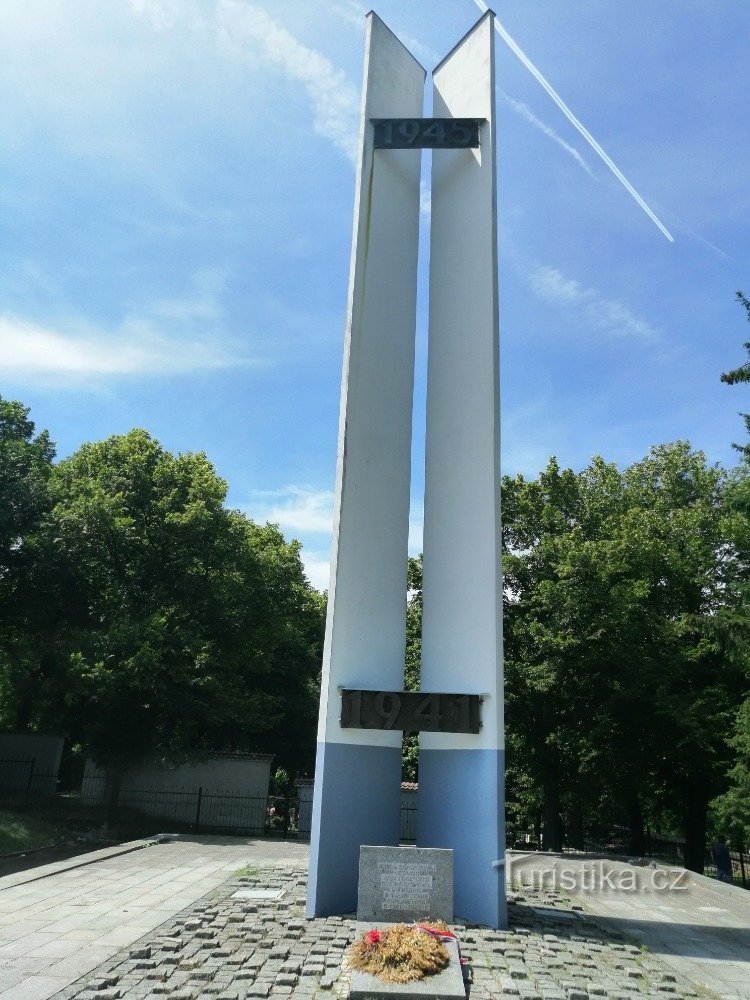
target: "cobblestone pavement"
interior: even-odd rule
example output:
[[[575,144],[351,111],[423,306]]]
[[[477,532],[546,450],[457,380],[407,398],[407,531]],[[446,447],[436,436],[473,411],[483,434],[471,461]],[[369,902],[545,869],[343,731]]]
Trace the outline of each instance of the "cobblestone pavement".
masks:
[[[58,1000],[142,1000],[148,997],[175,1000],[241,1000],[248,998],[288,997],[294,1000],[342,1000],[349,991],[344,955],[355,934],[355,919],[338,917],[308,920],[304,915],[306,869],[257,869],[248,870],[164,924],[91,974],[57,995]],[[644,997],[670,999],[713,996],[682,981],[659,959],[620,935],[601,928],[596,919],[549,891],[535,890],[511,903],[509,931],[497,931],[472,925],[456,925],[463,954],[469,959],[473,982],[469,988],[471,1000],[512,997],[522,1000],[640,1000]]]

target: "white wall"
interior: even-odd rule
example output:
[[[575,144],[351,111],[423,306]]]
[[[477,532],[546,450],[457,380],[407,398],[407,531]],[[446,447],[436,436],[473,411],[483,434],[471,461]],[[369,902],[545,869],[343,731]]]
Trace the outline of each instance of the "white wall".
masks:
[[[151,816],[182,823],[194,823],[198,812],[198,794],[201,789],[200,826],[239,829],[262,833],[265,823],[272,755],[254,755],[248,758],[219,758],[167,768],[158,764],[146,762],[127,771],[121,779],[119,802],[123,807],[130,807]],[[100,804],[104,798],[105,772],[87,759],[80,799],[87,804]]]
[[[63,737],[33,734],[0,733],[0,782],[7,787],[27,789],[31,778],[30,790],[46,794],[52,794],[56,791],[58,774],[64,742]]]

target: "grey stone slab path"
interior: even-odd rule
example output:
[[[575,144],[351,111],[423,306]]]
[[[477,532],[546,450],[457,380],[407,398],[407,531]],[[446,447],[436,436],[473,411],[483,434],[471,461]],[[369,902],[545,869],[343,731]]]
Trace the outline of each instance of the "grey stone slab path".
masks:
[[[47,1000],[222,883],[245,864],[259,863],[287,867],[307,858],[307,845],[286,842],[181,836],[165,843],[143,841],[95,852],[90,855],[72,859],[0,879],[0,1000]]]
[[[568,889],[564,893],[595,917],[602,930],[624,934],[642,944],[678,975],[727,999],[748,1000],[750,996],[750,891],[669,866],[651,867],[636,866],[609,859],[547,855],[511,855],[513,872],[522,893],[529,883],[536,886],[549,883],[539,877],[544,872],[556,871],[555,884],[561,885],[563,869],[567,874]]]

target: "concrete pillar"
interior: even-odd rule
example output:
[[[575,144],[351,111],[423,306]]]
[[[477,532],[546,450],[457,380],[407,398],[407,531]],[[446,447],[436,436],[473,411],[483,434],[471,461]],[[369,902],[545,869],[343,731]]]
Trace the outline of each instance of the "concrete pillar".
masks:
[[[375,14],[368,17],[353,238],[341,398],[333,546],[314,787],[307,914],[314,917],[355,910],[360,844],[399,844],[401,733],[346,729],[340,727],[340,687],[399,690],[403,687],[407,555],[421,155],[415,150],[374,150],[371,117],[418,117],[422,116],[425,71]]]
[[[484,117],[478,149],[433,152],[424,537],[423,616],[421,683],[423,690],[484,694],[480,735],[420,733],[418,846],[454,849],[455,911],[460,917],[502,928],[507,922],[504,871],[504,740],[502,665],[502,591],[500,514],[497,235],[494,99],[494,15],[488,11],[433,73],[434,117]]]

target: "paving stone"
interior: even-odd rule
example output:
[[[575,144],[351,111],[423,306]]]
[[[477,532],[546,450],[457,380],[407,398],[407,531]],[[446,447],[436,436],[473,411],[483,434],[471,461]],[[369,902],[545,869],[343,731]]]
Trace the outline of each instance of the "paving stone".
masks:
[[[62,995],[58,1000],[90,1000],[107,990],[119,990],[123,1000],[144,1000],[148,997],[167,997],[177,1000],[240,1000],[282,996],[297,1000],[313,1000],[317,991],[333,1000],[346,1000],[349,978],[343,968],[345,952],[355,936],[355,923],[349,918],[308,919],[290,909],[303,904],[304,881],[297,872],[270,872],[256,879],[233,879],[212,894],[210,906],[205,902],[172,919]],[[574,928],[560,927],[553,908],[570,912],[570,906],[548,891],[525,892],[526,901],[510,905],[511,928],[505,932],[475,925],[456,925],[465,956],[471,960],[473,976],[472,1000],[495,1000],[501,996],[525,1000],[639,1000],[661,996],[668,1000],[696,996],[696,991],[680,981],[654,956],[641,954],[640,949],[621,938],[615,940],[582,911]],[[231,898],[240,885],[265,890],[280,888],[286,894],[278,903],[254,905]]]

